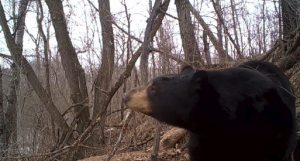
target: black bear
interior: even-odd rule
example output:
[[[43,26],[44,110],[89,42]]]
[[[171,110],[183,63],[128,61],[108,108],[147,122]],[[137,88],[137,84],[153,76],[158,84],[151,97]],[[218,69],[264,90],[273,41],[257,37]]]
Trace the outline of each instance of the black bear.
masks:
[[[276,66],[268,62],[254,61],[249,61],[237,67],[215,71],[194,70],[188,66],[184,68],[180,74],[168,75],[158,77],[151,81],[144,87],[134,89],[128,93],[124,99],[127,106],[135,111],[140,112],[153,117],[168,124],[184,128],[188,130],[190,134],[189,145],[190,161],[282,161],[287,159],[295,147],[296,133],[295,97],[288,79]]]

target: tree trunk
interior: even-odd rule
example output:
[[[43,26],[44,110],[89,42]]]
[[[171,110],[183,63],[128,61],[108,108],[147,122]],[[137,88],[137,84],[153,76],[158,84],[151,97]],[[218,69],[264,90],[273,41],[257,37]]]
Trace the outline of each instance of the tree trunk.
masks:
[[[237,22],[236,13],[236,9],[235,5],[236,5],[234,1],[235,0],[230,0],[231,12],[233,23],[233,27],[235,38],[235,43],[237,47],[236,50],[237,48],[237,54],[240,55],[241,55],[240,50],[239,39],[237,29],[238,26],[236,20]]]
[[[3,157],[5,157],[6,153],[7,141],[5,132],[6,130],[5,121],[5,117],[3,105],[3,96],[2,79],[2,70],[1,68],[3,67],[0,67],[0,158]]]
[[[262,13],[262,17],[263,27],[262,25],[263,29],[262,28],[263,32],[262,30],[263,38],[262,39],[263,43],[263,53],[266,53],[267,52],[266,37],[267,37],[266,32],[266,14],[265,16],[266,8],[266,0],[263,0]]]
[[[61,58],[63,69],[64,67],[65,74],[71,93],[70,99],[74,105],[75,118],[78,118],[77,127],[77,131],[82,132],[88,126],[90,115],[89,117],[88,100],[88,96],[86,83],[85,74],[83,69],[80,64],[76,53],[70,38],[65,18],[62,2],[61,0],[46,0],[46,3],[49,9],[50,14],[55,32],[56,40],[57,40],[58,48]]]
[[[179,20],[179,24],[180,32],[185,58],[186,61],[196,66],[199,66],[204,64],[203,59],[202,61],[201,55],[199,50],[198,45],[196,41],[194,29],[194,25],[192,24],[190,12],[189,8],[187,6],[187,1],[185,0],[175,0],[176,7]]]
[[[213,6],[218,18],[217,22],[218,38],[219,43],[218,44],[214,43],[215,39],[213,36],[214,35],[208,34],[208,35],[219,53],[219,57],[222,64],[226,59],[231,60],[233,59],[227,54],[228,50],[228,39],[230,40],[234,47],[237,52],[238,56],[241,58],[244,56],[241,54],[240,47],[236,42],[238,42],[239,41],[235,41],[229,32],[229,30],[226,25],[225,23],[224,16],[221,6],[220,1],[218,0],[216,0],[216,2],[212,0]],[[223,27],[225,35],[224,40],[225,51],[224,49],[225,54],[220,54],[220,50],[222,53],[222,49],[217,49],[220,47],[216,47],[216,45],[223,46],[222,33],[222,27]],[[200,16],[197,16],[199,20],[199,22],[203,21]],[[205,22],[202,22],[204,26],[205,26]],[[237,32],[235,33],[236,37],[237,37]],[[235,16],[233,15],[232,17],[234,18]],[[234,23],[236,22],[234,19]],[[211,31],[207,32],[210,33],[210,32]],[[236,9],[231,9],[234,10]],[[205,28],[207,28],[206,26]]]
[[[16,34],[15,37],[15,43],[20,46],[23,46],[23,40],[25,25],[25,19],[27,11],[27,7],[29,2],[29,0],[21,0],[19,5],[18,14],[18,20],[16,25],[15,27],[14,25]]]
[[[191,5],[189,1],[186,2],[188,3],[187,5],[189,9],[195,17],[199,22],[201,26],[202,26],[204,30],[207,34],[210,40],[214,46],[218,53],[220,58],[221,63],[227,62],[225,61],[227,60],[232,61],[233,59],[230,55],[229,56],[225,50],[224,50],[223,46],[219,42],[204,20],[200,15],[198,11]]]
[[[148,60],[149,54],[151,50],[151,42],[153,41],[153,37],[149,35],[154,35],[152,36],[156,35],[152,33],[151,32],[155,31],[155,33],[161,24],[161,21],[157,29],[154,29],[158,26],[152,26],[154,25],[154,21],[159,20],[161,17],[158,16],[160,12],[160,8],[163,3],[162,4],[162,0],[156,0],[152,9],[151,12],[150,16],[147,23],[145,34],[144,41],[142,45],[142,53],[140,63],[141,78],[141,82],[143,85],[147,83],[148,79]],[[169,4],[169,0],[165,0],[164,4]],[[157,19],[155,19],[156,17],[158,15]]]
[[[140,60],[140,65],[141,81],[142,85],[145,85],[148,81],[149,72],[148,65],[149,62],[148,61],[150,52],[149,48],[152,44],[152,40],[146,40],[144,37],[144,44]],[[152,2],[153,1],[149,0],[149,12],[150,14],[153,10],[153,7],[154,7],[155,10],[157,7],[161,2],[161,0],[155,0],[155,2],[154,6],[152,7]],[[147,34],[146,32],[145,34]]]
[[[7,46],[12,56],[13,60],[16,64],[18,68],[22,71],[25,76],[42,102],[45,106],[50,115],[58,126],[65,132],[68,130],[68,126],[56,107],[52,101],[49,97],[39,81],[31,66],[29,63],[22,54],[22,44],[18,44],[20,43],[22,39],[21,38],[17,38],[16,43],[9,29],[2,4],[0,0],[0,22],[5,38]],[[19,20],[23,22],[19,22],[16,24],[19,24],[17,30],[23,30],[23,34],[24,33],[24,29],[26,12],[20,12],[21,17],[25,17],[23,18],[19,18]],[[23,35],[21,31],[17,31],[18,35]]]
[[[17,92],[19,87],[20,77],[19,71],[15,64],[12,64],[11,67],[12,77],[10,82],[10,86],[9,93],[7,99],[7,111],[5,115],[6,121],[6,125],[7,129],[6,136],[7,142],[12,148],[10,149],[16,150],[17,148],[17,113],[18,101]]]
[[[283,36],[284,39],[288,38],[288,37],[291,33],[292,32],[300,25],[300,21],[299,14],[300,4],[298,0],[281,0],[282,18],[282,26],[283,26],[282,30]]]
[[[102,45],[103,43],[102,56],[101,65],[96,78],[94,86],[94,92],[95,90],[94,97],[93,119],[97,119],[98,116],[102,117],[100,124],[100,136],[97,137],[100,138],[102,143],[104,143],[104,126],[106,118],[106,108],[104,108],[104,104],[107,98],[107,92],[110,88],[114,66],[114,49],[115,51],[114,42],[114,35],[112,25],[112,18],[110,10],[110,4],[109,0],[100,0],[98,1],[99,5],[99,14],[102,32]]]
[[[43,41],[43,45],[44,49],[43,48],[44,58],[44,63],[46,79],[45,80],[46,83],[45,88],[49,96],[51,97],[50,82],[50,72],[49,65],[50,65],[48,53],[49,49],[49,44],[48,39],[43,29],[42,22],[44,18],[44,14],[43,7],[41,1],[42,0],[37,0],[37,19],[38,31],[41,36],[41,37]]]
[[[212,65],[211,57],[210,53],[210,49],[208,41],[208,37],[205,31],[203,31],[203,38],[204,52],[207,64],[207,65],[211,66],[209,65]]]
[[[165,28],[166,27],[161,26],[158,32],[159,34],[156,41],[157,41],[159,50],[165,53],[170,53],[170,51],[172,51],[172,43],[169,37],[168,32]],[[166,55],[167,54],[160,54],[159,57],[160,58],[161,74],[168,74],[169,72],[170,65],[170,61]]]

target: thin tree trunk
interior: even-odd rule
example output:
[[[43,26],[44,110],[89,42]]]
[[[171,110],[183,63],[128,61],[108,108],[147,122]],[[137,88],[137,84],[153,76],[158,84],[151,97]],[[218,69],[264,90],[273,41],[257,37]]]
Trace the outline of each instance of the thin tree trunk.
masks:
[[[216,0],[215,4],[214,2],[213,4],[215,11],[218,16],[217,23],[217,37],[219,41],[219,42],[223,47],[223,26],[225,26],[225,24],[223,24],[223,20],[224,20],[222,8],[220,2],[220,0]],[[206,36],[207,38],[207,34],[205,34]],[[204,32],[203,33],[204,35]]]
[[[238,26],[237,25],[236,19],[237,21],[236,16],[236,9],[235,5],[236,5],[234,1],[235,0],[230,0],[231,11],[233,23],[233,27],[235,38],[235,43],[237,47],[236,50],[237,48],[237,55],[241,55],[240,50],[239,39],[237,29]]]
[[[156,124],[154,139],[153,149],[151,155],[151,161],[157,161],[158,159],[158,155],[160,144],[160,138],[161,126],[159,121],[155,120],[154,121],[155,126]]]
[[[203,31],[203,38],[204,52],[207,64],[207,65],[211,66],[209,65],[212,65],[211,57],[210,53],[210,49],[208,41],[208,37],[205,31]]]
[[[15,32],[16,34],[15,39],[15,43],[20,46],[23,46],[23,40],[25,24],[25,19],[27,11],[27,7],[29,2],[29,0],[21,0],[19,5],[18,14],[18,19],[17,23],[15,27]]]
[[[15,64],[12,64],[11,67],[12,76],[11,79],[9,87],[10,87],[9,92],[7,99],[7,111],[5,115],[6,121],[6,125],[7,129],[6,135],[7,143],[11,146],[12,152],[15,152],[17,148],[17,113],[18,101],[17,92],[19,87],[20,77],[19,71]]]
[[[219,30],[219,25],[222,25],[224,29],[225,37],[225,48],[226,54],[228,51],[228,37],[229,39],[233,45],[235,49],[236,50],[239,57],[241,58],[244,56],[241,54],[241,50],[240,47],[233,38],[229,32],[229,31],[225,23],[225,22],[221,6],[220,1],[218,0],[215,2],[212,0],[213,6],[218,18],[218,24],[217,29],[218,27],[218,36],[220,45],[224,46],[223,45],[223,43],[220,39],[219,35],[223,35],[219,32],[223,32]],[[221,56],[227,56],[225,55],[220,55],[222,60],[220,61],[223,61],[227,58]]]
[[[2,72],[2,68],[0,65],[0,158],[3,157],[7,156],[6,155],[7,143],[6,134],[5,130],[6,132],[5,121],[5,117],[3,105],[3,96],[2,79],[3,79],[2,76],[3,75]]]
[[[192,23],[191,18],[190,11],[187,5],[188,4],[187,0],[175,0],[179,22],[179,26],[182,43],[183,48],[185,56],[185,60],[194,65],[197,66],[203,65],[204,63],[201,57],[200,51],[199,50],[198,45],[196,41],[194,29],[194,25]]]
[[[126,44],[127,46],[126,45],[127,50],[126,57],[126,61],[124,65],[125,66],[129,65],[128,64],[128,62],[133,53],[132,45],[131,30],[131,16],[128,12],[128,10],[127,6],[125,2],[125,0],[124,1],[124,6],[126,17],[128,29],[127,30],[128,36]],[[125,119],[124,118],[124,105],[122,102],[121,109],[122,107],[121,114],[121,120]],[[126,93],[127,91],[127,80],[125,80],[124,83],[123,88],[123,92]],[[134,140],[134,148],[136,148],[136,142],[135,138],[133,138]]]
[[[266,19],[266,15],[265,14],[266,10],[265,12],[266,4],[266,0],[263,0],[262,13],[262,17],[263,21],[262,19],[263,25],[263,53],[266,53],[267,52],[266,45],[266,36],[267,38],[266,31],[266,21],[265,23]]]
[[[170,52],[172,49],[171,41],[168,36],[165,27],[161,26],[158,32],[159,32],[159,37],[158,35],[156,42],[157,40],[159,50],[165,53],[170,53]],[[159,55],[161,67],[161,74],[167,74],[169,71],[170,64],[170,60],[167,58],[166,54],[161,54]]]
[[[281,0],[281,4],[282,16],[283,35],[284,39],[288,38],[288,37],[292,31],[293,32],[300,24],[300,20],[299,16],[300,3],[297,1],[299,0]]]
[[[46,3],[49,9],[50,14],[55,32],[57,42],[62,63],[63,69],[64,67],[65,74],[71,93],[70,99],[74,105],[74,110],[76,115],[75,118],[78,118],[77,127],[77,131],[82,132],[87,126],[89,122],[90,114],[89,116],[88,101],[89,103],[88,97],[87,88],[86,84],[85,73],[79,61],[68,32],[62,2],[61,0],[46,0]]]
[[[223,47],[219,42],[204,20],[200,15],[198,11],[189,3],[191,2],[186,2],[189,4],[187,4],[189,9],[195,17],[199,22],[203,28],[206,33],[207,31],[207,34],[209,38],[214,46],[218,53],[220,58],[224,58],[225,59],[221,59],[221,63],[223,63],[227,60],[231,61],[234,59],[229,55],[227,54]]]
[[[44,47],[43,51],[44,55],[44,63],[46,79],[45,88],[49,96],[51,97],[50,83],[50,79],[49,58],[48,54],[49,48],[49,44],[48,39],[44,31],[42,26],[42,22],[44,18],[44,14],[43,7],[41,1],[42,0],[37,0],[37,9],[38,7],[37,17],[38,31],[43,41],[43,45]]]
[[[112,25],[112,18],[110,10],[110,4],[109,0],[100,0],[98,1],[99,5],[99,15],[101,24],[102,32],[102,42],[103,46],[102,53],[102,59],[100,69],[99,69],[97,77],[95,81],[94,88],[95,93],[94,94],[94,100],[93,119],[96,119],[100,112],[102,118],[100,124],[100,135],[101,136],[97,137],[101,139],[102,143],[104,143],[104,126],[106,118],[106,108],[104,108],[104,104],[107,99],[107,92],[110,88],[114,66],[114,49],[115,51],[114,42],[114,35]]]
[[[149,35],[150,34],[149,30],[150,31],[152,26],[148,25],[147,25],[145,33],[144,42],[142,48],[142,52],[140,60],[140,64],[141,78],[141,82],[143,85],[147,83],[148,79],[149,72],[148,69],[148,61],[150,50],[152,39],[146,39],[150,37],[145,35]],[[150,6],[150,12],[159,12],[159,7],[162,2],[162,0],[155,0],[155,2],[153,7],[152,9],[152,3],[150,2],[151,4],[149,4]],[[150,19],[149,17],[148,21],[153,19],[150,15]],[[152,22],[148,22],[148,24],[150,23]]]
[[[19,70],[20,68],[21,70],[33,88],[34,90],[45,106],[50,115],[55,121],[55,122],[65,133],[68,129],[68,126],[56,107],[39,81],[30,64],[29,63],[22,54],[22,44],[20,44],[20,43],[22,39],[18,38],[15,44],[15,40],[13,38],[8,26],[7,22],[8,22],[5,17],[5,13],[1,1],[0,2],[0,22],[5,38],[7,46],[13,58],[13,60],[16,64]],[[23,34],[24,32],[25,18],[25,12],[20,12],[23,18],[20,18],[20,22],[16,24],[21,24],[17,30],[23,30]],[[18,35],[23,35],[21,31],[17,31]]]
[[[47,29],[47,33],[45,34],[42,23],[44,18],[44,10],[42,5],[41,0],[37,0],[37,19],[38,31],[42,39],[43,43],[43,47],[44,59],[43,63],[45,70],[45,89],[51,99],[52,99],[51,89],[50,82],[50,61],[49,59],[51,58],[48,53],[50,52],[49,45],[49,26]],[[55,129],[56,129],[53,118],[49,118],[51,119],[50,121],[52,126],[51,127],[51,132],[53,140],[53,142],[56,142],[58,139],[59,141],[59,136],[56,136]]]

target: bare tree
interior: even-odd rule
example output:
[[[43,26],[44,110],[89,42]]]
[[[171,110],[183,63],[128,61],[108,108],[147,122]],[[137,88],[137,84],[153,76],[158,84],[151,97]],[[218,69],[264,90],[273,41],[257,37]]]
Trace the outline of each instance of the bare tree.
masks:
[[[17,107],[18,105],[17,104],[18,100],[17,93],[19,86],[20,79],[20,75],[19,71],[14,63],[11,66],[11,71],[12,73],[10,83],[9,93],[7,99],[7,110],[5,115],[6,121],[5,120],[7,129],[6,134],[7,143],[11,146],[11,149],[16,150],[17,146]]]
[[[180,33],[184,52],[186,61],[196,66],[199,66],[204,64],[203,60],[200,53],[198,45],[196,41],[194,29],[194,25],[192,23],[191,18],[190,11],[187,5],[188,5],[188,1],[186,0],[176,0],[175,3],[176,5],[179,22]]]
[[[216,0],[215,2],[212,0],[213,6],[218,18],[217,21],[217,37],[219,42],[223,47],[224,42],[223,44],[223,30],[226,30],[226,26],[225,25],[223,19],[224,21],[224,18],[223,9],[222,9],[220,0]],[[224,27],[225,29],[223,29],[223,25]],[[203,34],[205,33],[204,31]],[[206,36],[207,38],[207,33]]]
[[[290,33],[296,29],[300,24],[300,20],[299,15],[300,4],[298,0],[281,0],[280,3],[281,3],[282,23],[283,28],[282,29],[283,37],[286,38],[290,35]]]
[[[0,22],[5,38],[7,46],[12,56],[13,60],[17,66],[22,72],[26,77],[28,81],[31,85],[34,90],[45,106],[52,118],[54,118],[55,122],[62,130],[66,132],[68,130],[68,126],[56,107],[41,84],[29,63],[22,54],[22,43],[23,39],[25,22],[26,10],[28,2],[29,1],[23,0],[19,3],[23,4],[27,4],[25,5],[20,5],[26,7],[19,7],[19,16],[17,24],[15,40],[13,36],[10,31],[6,18],[2,3],[0,1]]]
[[[266,18],[266,12],[265,14],[266,10],[266,2],[267,1],[263,0],[262,12],[263,30],[262,28],[263,32],[262,30],[263,34],[262,32],[263,36],[263,39],[262,37],[263,41],[263,51],[265,54],[267,50],[266,45],[266,36],[267,38],[266,31],[266,20],[265,22]]]
[[[221,5],[219,0],[213,1],[215,0],[212,0],[213,6],[217,16],[218,17],[217,22],[217,27],[218,31],[217,35],[218,35],[219,44],[223,46],[223,42],[222,37],[223,39],[222,29],[224,29],[225,35],[225,41],[224,46],[225,44],[226,50],[224,50],[228,52],[228,46],[227,48],[228,43],[228,39],[227,41],[228,37],[229,39],[233,45],[235,50],[236,50],[239,57],[243,57],[241,51],[239,44],[238,46],[238,41],[235,41],[235,40],[231,35],[229,32],[229,30],[225,23],[224,16],[223,14]],[[232,14],[232,18],[234,19],[235,17],[235,7],[231,7],[231,10],[234,10]],[[237,31],[236,27],[238,26],[234,25],[235,31],[235,36],[238,37]],[[226,59],[226,55],[220,55],[221,59],[225,60]],[[234,24],[236,23],[236,20],[234,20]],[[233,5],[232,3],[231,6]]]
[[[167,26],[171,24],[164,23],[159,29],[158,31],[159,35],[156,38],[156,40],[159,50],[165,53],[172,54],[171,52],[173,48],[171,40],[170,31],[167,30]],[[161,72],[162,74],[166,74],[170,72],[170,61],[166,54],[159,54],[160,62],[159,66],[161,66]]]
[[[240,49],[239,38],[237,28],[238,27],[237,23],[237,19],[236,16],[237,18],[236,9],[236,5],[234,0],[230,0],[231,12],[232,19],[233,23],[233,27],[235,38],[236,50],[237,48],[238,55],[241,55]]]
[[[89,102],[88,97],[87,88],[86,84],[85,73],[79,61],[68,32],[63,6],[61,0],[46,0],[46,3],[49,9],[50,14],[52,19],[52,23],[55,31],[55,35],[59,49],[59,53],[61,57],[62,65],[64,69],[66,78],[71,92],[70,99],[72,101],[75,114],[75,120],[77,120],[77,131],[82,132],[86,128],[89,122],[89,111],[87,103]]]
[[[233,59],[224,49],[222,45],[217,39],[207,24],[204,20],[200,15],[198,11],[191,5],[189,1],[187,1],[187,6],[192,13],[199,22],[200,24],[203,28],[206,33],[207,31],[207,34],[210,40],[214,46],[218,53],[219,54],[220,62],[223,63],[227,60],[232,61]]]
[[[3,96],[2,79],[3,79],[2,76],[2,70],[1,68],[3,67],[0,67],[0,158],[5,156],[5,152],[7,145],[5,131],[6,131],[5,122],[5,117],[3,105]]]
[[[288,40],[284,43],[286,45],[281,45],[282,51],[281,55],[285,56],[280,63],[280,67],[284,70],[287,70],[293,67],[300,59],[300,57],[299,50],[297,50],[300,45],[300,38],[296,35],[298,35],[300,29],[300,25],[299,14],[300,5],[299,1],[295,0],[281,0],[280,3],[281,7],[282,19],[282,35],[284,40]]]
[[[207,64],[208,65],[212,65],[211,57],[210,53],[210,49],[208,39],[208,37],[205,31],[203,33],[203,38],[204,52]]]
[[[152,27],[151,25],[147,25],[146,32],[145,30],[145,35],[142,50],[143,48],[140,62],[141,78],[142,84],[146,84],[148,80],[148,61],[151,45],[152,39],[148,39],[149,37],[150,31]],[[152,7],[152,3],[153,2],[149,1],[150,8],[150,12],[152,12],[156,13],[160,12],[159,9],[160,4],[161,6],[162,0],[155,0],[155,2],[153,8]],[[150,18],[148,19],[148,24],[152,24],[152,22],[149,22],[150,21],[154,18],[153,17],[152,18],[150,14]]]
[[[42,23],[44,18],[44,11],[43,6],[41,0],[37,0],[37,19],[38,31],[42,39],[44,48],[43,47],[44,59],[44,63],[46,79],[46,90],[49,96],[51,97],[50,82],[50,70],[49,68],[50,64],[48,52],[49,50],[49,42],[46,33],[44,32]]]
[[[101,134],[100,139],[101,137],[102,142],[104,142],[104,126],[106,114],[106,109],[103,107],[105,102],[107,98],[107,92],[110,88],[114,66],[114,49],[115,51],[114,42],[114,35],[112,25],[112,17],[110,11],[110,1],[108,0],[100,0],[98,1],[99,7],[99,15],[101,24],[102,34],[102,45],[103,43],[102,56],[101,65],[96,78],[94,86],[94,98],[93,119],[95,119],[101,112],[102,122],[100,122]]]

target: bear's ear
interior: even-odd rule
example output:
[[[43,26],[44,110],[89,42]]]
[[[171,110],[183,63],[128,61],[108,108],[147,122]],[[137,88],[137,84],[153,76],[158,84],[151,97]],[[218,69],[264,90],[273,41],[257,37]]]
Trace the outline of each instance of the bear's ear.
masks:
[[[194,70],[191,66],[187,65],[186,65],[182,67],[181,70],[180,74],[186,74],[194,71]]]

